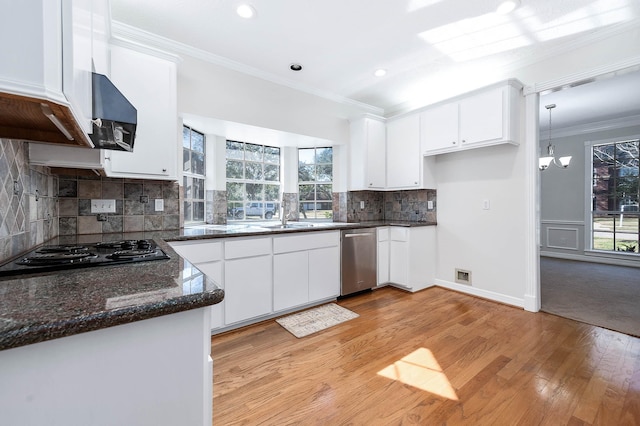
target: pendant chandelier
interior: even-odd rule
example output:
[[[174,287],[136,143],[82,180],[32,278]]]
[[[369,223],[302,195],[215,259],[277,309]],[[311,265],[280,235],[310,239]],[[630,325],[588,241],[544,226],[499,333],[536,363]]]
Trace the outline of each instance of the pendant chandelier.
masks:
[[[539,170],[546,170],[552,163],[561,168],[566,168],[569,166],[572,156],[567,156],[556,158],[554,154],[554,147],[551,142],[551,131],[552,127],[551,116],[552,109],[556,107],[556,104],[551,104],[544,106],[549,112],[548,144],[547,149],[547,156],[539,158]]]

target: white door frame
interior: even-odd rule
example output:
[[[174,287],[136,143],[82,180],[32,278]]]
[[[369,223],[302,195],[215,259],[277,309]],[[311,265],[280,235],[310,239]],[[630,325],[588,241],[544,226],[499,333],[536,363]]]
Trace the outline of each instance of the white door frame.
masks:
[[[540,93],[549,90],[560,89],[565,86],[591,79],[603,77],[616,72],[640,66],[640,55],[619,62],[574,74],[568,75],[559,79],[538,83],[524,88],[525,103],[524,132],[526,167],[525,174],[526,210],[527,219],[526,240],[527,247],[526,254],[526,277],[524,301],[524,309],[533,312],[539,312],[541,305],[539,269],[540,243],[540,177],[538,169],[539,143],[539,99]]]

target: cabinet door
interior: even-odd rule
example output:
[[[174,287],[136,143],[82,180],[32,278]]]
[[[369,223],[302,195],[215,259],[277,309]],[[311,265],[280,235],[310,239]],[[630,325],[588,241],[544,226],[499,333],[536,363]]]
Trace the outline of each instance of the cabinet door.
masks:
[[[340,293],[340,250],[339,246],[318,249],[309,251],[309,301],[315,301],[333,297],[337,297]]]
[[[378,261],[377,268],[378,272],[377,283],[379,285],[390,282],[389,267],[389,259],[390,243],[387,239],[386,241],[378,241],[377,246],[378,251],[377,256]]]
[[[178,148],[181,144],[178,139],[177,122],[176,64],[171,61],[116,46],[112,48],[111,80],[137,109],[137,126],[133,152],[112,151],[110,155],[111,163],[111,175],[115,177],[148,177],[156,179],[177,179]]]
[[[428,109],[420,114],[421,149],[422,153],[427,153],[437,151],[451,150],[457,148],[459,144],[458,123],[458,103],[451,103]]]
[[[418,114],[415,114],[387,123],[387,188],[400,188],[419,187],[420,183],[420,167],[422,159],[422,155],[420,151],[420,118]]]
[[[220,260],[215,262],[211,262],[196,264],[196,267],[202,272],[219,287],[224,289],[223,280],[223,264]],[[223,298],[223,301],[217,304],[211,306],[211,329],[222,327],[224,324],[224,309],[225,301]]]
[[[274,294],[273,298],[274,302],[274,311],[279,311],[304,304],[309,301],[309,277],[308,254],[306,251],[301,251],[274,255]]]
[[[268,314],[272,312],[272,255],[267,255],[229,260],[225,262],[224,272],[225,278],[224,282],[225,298],[225,321],[226,325]]]
[[[389,281],[396,284],[405,285],[409,285],[409,266],[408,262],[409,256],[409,243],[404,241],[397,241],[391,240],[389,248],[390,249],[389,256]]]
[[[503,129],[504,105],[505,101],[505,88],[498,88],[487,92],[471,96],[460,101],[460,131],[461,145],[466,146],[477,144],[487,143],[500,140],[504,138]]]
[[[386,184],[386,146],[385,123],[375,120],[367,120],[366,125],[366,183],[369,188],[385,188]]]

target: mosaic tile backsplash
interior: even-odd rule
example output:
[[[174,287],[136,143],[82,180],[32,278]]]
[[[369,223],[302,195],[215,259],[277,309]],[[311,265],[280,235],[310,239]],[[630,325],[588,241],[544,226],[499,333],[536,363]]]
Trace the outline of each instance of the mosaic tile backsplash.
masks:
[[[58,235],[57,200],[56,195],[58,178],[48,173],[48,168],[42,167],[29,166],[28,155],[28,146],[26,142],[0,139],[0,262],[16,256],[32,247]]]

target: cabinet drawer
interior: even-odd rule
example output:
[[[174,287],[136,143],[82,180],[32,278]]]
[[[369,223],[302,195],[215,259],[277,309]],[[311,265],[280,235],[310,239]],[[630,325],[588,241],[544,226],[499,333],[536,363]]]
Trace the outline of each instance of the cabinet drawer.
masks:
[[[178,254],[187,259],[190,263],[195,264],[206,262],[223,260],[223,245],[222,241],[213,242],[209,240],[210,241],[179,241],[168,243]]]
[[[319,232],[307,233],[296,235],[278,237],[274,237],[274,253],[279,253],[299,251],[308,250],[326,247],[336,246],[340,244],[340,235],[338,231],[334,231],[332,232]]]
[[[225,259],[231,259],[249,257],[271,254],[271,247],[272,237],[266,238],[235,239],[225,240]]]
[[[390,232],[390,239],[393,241],[408,241],[409,239],[409,228],[405,227],[391,227],[389,228]]]
[[[382,241],[388,241],[389,239],[389,227],[381,227],[377,228],[377,241],[381,242]]]

